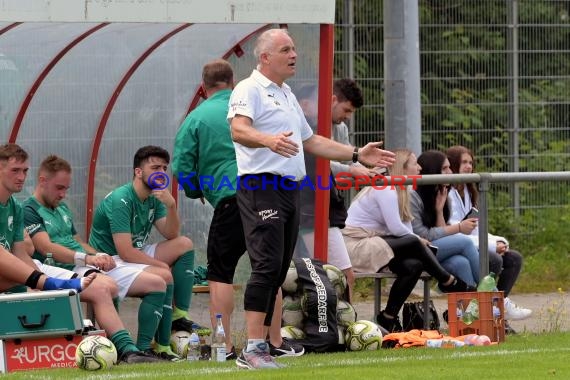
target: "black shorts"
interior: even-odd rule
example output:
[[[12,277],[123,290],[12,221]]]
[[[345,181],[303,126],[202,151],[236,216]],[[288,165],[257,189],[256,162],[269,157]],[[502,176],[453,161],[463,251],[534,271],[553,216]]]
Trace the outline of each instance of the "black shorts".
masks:
[[[299,227],[299,191],[294,182],[274,174],[262,173],[253,178],[244,179],[247,183],[237,190],[237,197],[252,269],[252,273],[248,284],[248,288],[253,285],[261,287],[268,286],[277,289],[285,279],[295,246]],[[268,183],[273,181],[286,183],[287,188],[283,187],[263,186],[264,182]]]
[[[230,197],[221,201],[215,209],[210,227],[207,245],[207,279],[213,281],[230,284],[233,284],[233,279],[238,262],[246,250],[246,246],[242,222],[236,199],[236,197]]]

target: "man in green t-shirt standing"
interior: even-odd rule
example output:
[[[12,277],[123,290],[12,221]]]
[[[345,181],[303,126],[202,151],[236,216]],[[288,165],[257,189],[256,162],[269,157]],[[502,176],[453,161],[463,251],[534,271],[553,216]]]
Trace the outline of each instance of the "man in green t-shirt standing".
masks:
[[[119,360],[124,363],[139,363],[160,361],[153,355],[145,354],[136,346],[121,320],[113,304],[113,300],[119,293],[116,282],[109,275],[118,278],[127,269],[118,268],[112,257],[104,253],[98,252],[82,240],[75,229],[71,211],[63,201],[71,184],[71,165],[65,160],[53,154],[42,161],[39,168],[36,187],[32,196],[24,202],[24,221],[26,229],[32,240],[35,251],[32,258],[43,262],[47,253],[52,253],[57,265],[61,272],[77,273],[82,276],[92,272],[106,271],[107,275],[98,274],[96,282],[102,283],[97,292],[93,292],[92,303],[99,326],[105,331],[115,345],[119,354]],[[149,347],[157,324],[146,322],[155,320],[151,309],[143,307],[141,318],[143,322],[139,329],[141,343],[145,341],[145,335]],[[151,285],[145,289],[147,294],[153,291],[164,295],[165,285],[152,287],[153,280],[160,281],[159,277],[150,273],[136,271],[139,282],[149,281]],[[142,293],[143,301],[146,294]],[[145,334],[148,329],[152,330]]]
[[[168,188],[168,177],[166,173],[170,159],[169,153],[165,149],[155,146],[146,146],[139,149],[134,156],[133,168],[134,176],[132,181],[115,189],[101,201],[95,212],[89,242],[96,250],[117,256],[114,261],[120,260],[131,265],[141,265],[166,271],[169,276],[163,277],[166,282],[166,294],[161,312],[162,316],[158,327],[156,353],[163,355],[173,355],[170,345],[171,329],[191,331],[192,322],[188,317],[194,279],[194,253],[192,241],[188,238],[180,235],[180,224],[176,203]],[[153,225],[166,240],[150,245],[148,239]]]

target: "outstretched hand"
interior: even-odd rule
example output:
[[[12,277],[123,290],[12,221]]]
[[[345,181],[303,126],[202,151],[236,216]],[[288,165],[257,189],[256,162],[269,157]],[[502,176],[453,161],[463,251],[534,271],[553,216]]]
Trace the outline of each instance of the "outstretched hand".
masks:
[[[394,163],[395,159],[395,154],[390,151],[380,149],[384,142],[371,142],[366,145],[359,150],[359,162],[372,167],[390,167]]]
[[[299,148],[298,144],[288,138],[294,133],[290,131],[269,137],[264,145],[272,151],[287,158],[297,155],[299,152]]]

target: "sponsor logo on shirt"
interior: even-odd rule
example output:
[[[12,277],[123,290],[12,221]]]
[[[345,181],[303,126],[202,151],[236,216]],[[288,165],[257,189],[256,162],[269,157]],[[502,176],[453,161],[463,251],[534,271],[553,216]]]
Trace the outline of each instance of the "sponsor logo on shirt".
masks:
[[[246,102],[242,100],[238,100],[237,102],[233,102],[230,104],[230,108],[234,111],[239,108],[241,108],[242,109],[247,107],[247,103]]]
[[[32,234],[41,227],[41,224],[32,224],[26,227],[26,232],[27,230],[28,234]]]

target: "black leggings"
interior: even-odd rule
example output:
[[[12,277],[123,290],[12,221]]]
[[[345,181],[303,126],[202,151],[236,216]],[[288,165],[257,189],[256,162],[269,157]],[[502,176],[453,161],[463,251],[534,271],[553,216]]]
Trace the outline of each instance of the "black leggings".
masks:
[[[397,276],[391,288],[385,311],[389,316],[394,316],[398,315],[401,308],[414,288],[421,275],[422,271],[425,271],[442,283],[449,281],[451,275],[438,262],[435,255],[422,242],[417,236],[410,234],[399,237],[387,236],[383,238],[391,248],[394,254],[394,258],[388,263],[388,268]]]

